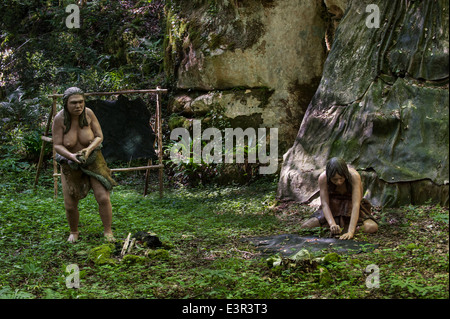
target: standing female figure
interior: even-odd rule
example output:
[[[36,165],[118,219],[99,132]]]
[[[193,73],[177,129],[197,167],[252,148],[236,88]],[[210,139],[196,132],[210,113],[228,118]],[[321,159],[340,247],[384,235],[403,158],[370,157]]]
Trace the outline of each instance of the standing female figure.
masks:
[[[363,199],[363,188],[360,175],[355,169],[348,167],[344,160],[334,157],[327,163],[326,170],[320,174],[318,181],[320,190],[321,207],[300,227],[307,228],[329,226],[330,230],[332,234],[340,234],[343,229],[347,228],[347,232],[340,236],[340,239],[352,239],[355,233],[357,225],[361,225],[363,229],[366,233],[375,233],[378,229],[378,224],[371,215],[371,204],[365,199]]]
[[[73,86],[65,91],[63,97],[63,109],[55,117],[52,130],[54,148],[56,152],[56,159],[61,167],[61,178],[66,214],[70,229],[69,243],[77,241],[79,236],[78,227],[79,218],[78,205],[79,200],[87,196],[91,187],[99,207],[99,212],[104,228],[104,235],[109,242],[114,240],[112,229],[112,209],[109,192],[116,183],[113,179],[100,150],[103,137],[100,125],[93,111],[85,106],[84,92],[80,89]]]

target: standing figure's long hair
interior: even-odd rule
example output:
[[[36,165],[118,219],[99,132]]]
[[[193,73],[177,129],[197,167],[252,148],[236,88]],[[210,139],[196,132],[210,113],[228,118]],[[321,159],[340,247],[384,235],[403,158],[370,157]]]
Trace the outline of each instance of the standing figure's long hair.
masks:
[[[65,128],[64,133],[65,134],[70,130],[71,126],[71,116],[67,108],[67,103],[70,96],[75,95],[79,95],[83,96],[83,99],[85,99],[84,93],[80,88],[74,87],[70,87],[64,92],[63,96],[64,120],[64,124]],[[89,125],[87,120],[86,113],[86,106],[85,106],[79,118],[79,124],[80,128],[82,128]]]

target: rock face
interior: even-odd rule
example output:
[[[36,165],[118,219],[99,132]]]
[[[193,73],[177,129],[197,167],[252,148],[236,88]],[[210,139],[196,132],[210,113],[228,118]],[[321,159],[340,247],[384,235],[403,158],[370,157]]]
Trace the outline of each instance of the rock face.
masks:
[[[172,6],[168,10],[168,36],[169,40],[166,44],[166,70],[175,82],[178,93],[172,104],[172,111],[182,114],[187,117],[200,117],[210,112],[218,112],[235,127],[277,127],[279,134],[279,154],[284,153],[293,143],[297,134],[299,125],[309,103],[318,86],[327,52],[325,42],[325,34],[330,24],[330,15],[322,1],[316,0],[307,1],[287,0],[229,0],[207,1],[197,0],[193,1],[172,1]],[[347,1],[342,1],[332,8],[342,12],[338,7]]]
[[[448,97],[449,69],[449,30],[448,1],[357,0],[351,2],[337,29],[332,48],[325,63],[323,75],[319,86],[305,114],[294,144],[284,156],[278,191],[278,198],[308,203],[318,197],[318,177],[331,157],[340,156],[361,172],[366,196],[374,205],[395,206],[430,202],[448,206],[449,154],[449,101]],[[373,3],[379,10],[379,27],[373,10],[365,11]]]

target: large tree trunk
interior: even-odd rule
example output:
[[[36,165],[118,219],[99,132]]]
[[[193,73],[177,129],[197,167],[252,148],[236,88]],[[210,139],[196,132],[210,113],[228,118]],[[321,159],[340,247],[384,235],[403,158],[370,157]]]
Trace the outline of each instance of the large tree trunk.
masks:
[[[404,0],[352,0],[336,32],[335,39],[325,65],[320,85],[308,107],[294,144],[284,156],[277,195],[281,199],[309,202],[318,196],[318,177],[331,157],[336,156],[343,158],[360,172],[365,186],[365,195],[374,205],[393,206],[430,202],[448,206],[449,152],[449,101],[448,97],[449,69],[449,0],[408,1]],[[377,4],[380,14],[379,28],[369,28],[366,22],[376,22],[366,9],[369,4]]]

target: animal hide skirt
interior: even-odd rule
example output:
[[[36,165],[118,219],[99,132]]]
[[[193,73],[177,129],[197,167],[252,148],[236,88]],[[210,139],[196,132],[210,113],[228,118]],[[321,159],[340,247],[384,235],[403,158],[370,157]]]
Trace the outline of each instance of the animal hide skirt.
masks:
[[[107,166],[107,164],[99,148],[95,149],[87,159],[80,164],[72,161],[58,154],[57,153],[55,158],[61,167],[63,183],[62,184],[64,191],[69,193],[73,197],[77,199],[82,199],[86,197],[91,188],[90,177],[94,177],[96,179],[109,191],[117,184],[111,176],[111,171]]]

